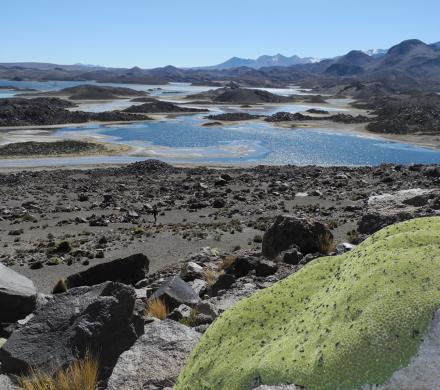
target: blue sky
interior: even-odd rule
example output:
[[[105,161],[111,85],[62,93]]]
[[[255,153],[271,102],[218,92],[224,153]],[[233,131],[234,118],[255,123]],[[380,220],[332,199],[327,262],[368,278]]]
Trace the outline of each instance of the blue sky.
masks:
[[[83,63],[125,67],[138,66],[146,68],[167,65],[186,66],[209,65],[222,62],[232,56],[251,58],[264,54],[277,54],[311,56],[323,58],[343,54],[351,49],[387,48],[405,39],[417,38],[429,43],[440,41],[440,0],[371,0],[367,1],[345,0],[302,0],[264,0],[86,0],[0,0],[1,23],[0,62],[25,61],[51,62],[64,64]]]

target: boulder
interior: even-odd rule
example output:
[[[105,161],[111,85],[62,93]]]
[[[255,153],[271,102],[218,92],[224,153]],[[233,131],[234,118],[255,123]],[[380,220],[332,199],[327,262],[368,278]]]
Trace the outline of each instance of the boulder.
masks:
[[[288,250],[284,251],[281,253],[281,257],[284,263],[292,265],[298,265],[304,256],[297,248],[293,247],[294,248],[289,248]]]
[[[107,390],[159,389],[173,385],[180,371],[183,367],[190,352],[199,340],[200,334],[188,327],[171,320],[167,320],[158,322],[146,326],[144,335],[140,337],[132,347],[120,356],[108,382]]]
[[[299,384],[307,389],[417,390],[436,390],[440,381],[440,294],[438,287],[440,281],[440,248],[437,243],[440,232],[440,217],[414,219],[390,226],[376,233],[349,252],[339,256],[322,257],[304,266],[301,271],[237,303],[223,314],[213,323],[192,352],[184,369],[177,380],[174,390],[205,388],[214,389],[243,390],[265,385]],[[246,365],[241,363],[246,356]]]
[[[435,199],[439,194],[439,190],[431,190],[416,188],[413,189],[403,190],[370,197],[367,202],[367,208],[358,225],[358,231],[362,234],[372,234],[380,229],[395,223],[401,222],[409,219],[427,215],[432,215],[433,213],[430,207],[434,205]]]
[[[107,282],[96,286],[75,288],[70,290],[66,293],[57,295],[45,305],[38,309],[33,317],[25,325],[14,332],[0,350],[0,360],[4,371],[8,373],[19,374],[27,372],[30,367],[43,370],[49,373],[53,373],[61,368],[65,368],[80,355],[88,349],[93,353],[99,354],[102,378],[108,375],[120,354],[129,348],[144,331],[142,319],[133,315],[135,297],[134,288],[119,283]]]
[[[304,254],[321,251],[321,239],[326,236],[332,239],[333,237],[330,231],[326,225],[317,221],[309,221],[309,220],[292,216],[283,216],[279,215],[263,237],[262,249],[262,253],[265,257],[274,258],[283,251],[294,245]]]
[[[12,323],[27,316],[29,314],[36,308],[37,293],[36,288],[31,280],[9,268],[0,263],[0,322],[5,323]]]
[[[68,276],[66,280],[68,288],[83,286],[90,286],[102,283],[108,281],[118,282],[126,284],[135,284],[139,281],[145,278],[149,270],[149,260],[144,254],[135,254],[125,258],[118,259],[91,267],[84,271]]]
[[[170,310],[172,310],[182,304],[193,306],[199,302],[200,302],[200,298],[198,294],[193,290],[189,284],[182,280],[179,276],[175,276],[166,280],[152,296],[152,298],[163,299],[167,305]]]
[[[235,277],[233,275],[229,274],[223,274],[218,277],[218,278],[215,283],[211,286],[211,294],[213,295],[217,295],[219,291],[228,289],[233,285],[235,281]]]
[[[271,275],[275,274],[278,269],[278,267],[276,263],[272,261],[266,260],[260,260],[257,265],[256,270],[256,275],[262,277],[270,276]]]
[[[206,301],[202,301],[195,306],[195,310],[199,313],[207,316],[213,321],[218,317],[219,313],[216,307],[210,302]]]
[[[204,280],[200,279],[196,279],[190,282],[189,283],[189,284],[196,294],[201,297],[202,296],[205,294],[208,288],[208,283]]]
[[[183,280],[187,282],[192,281],[199,278],[203,278],[204,271],[202,267],[196,263],[190,261],[184,264],[181,270],[180,275]]]
[[[14,382],[7,376],[3,374],[0,374],[0,389],[3,390],[20,390],[21,388],[14,384]]]
[[[236,259],[226,270],[227,273],[232,273],[236,277],[238,278],[246,276],[249,272],[255,269],[258,263],[258,259],[254,257],[250,256],[240,256],[236,258]]]

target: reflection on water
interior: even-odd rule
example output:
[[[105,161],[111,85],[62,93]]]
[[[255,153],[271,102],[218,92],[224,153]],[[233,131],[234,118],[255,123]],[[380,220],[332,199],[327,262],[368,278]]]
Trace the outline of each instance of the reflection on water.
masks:
[[[203,115],[180,117],[165,121],[152,121],[126,125],[100,126],[91,126],[84,128],[69,128],[60,130],[57,134],[63,136],[88,135],[95,136],[110,142],[129,144],[138,147],[145,147],[157,153],[158,157],[166,161],[209,163],[232,163],[290,164],[305,165],[309,164],[326,165],[376,165],[384,162],[401,164],[420,163],[440,163],[440,151],[374,138],[361,137],[351,134],[330,132],[325,130],[291,129],[281,129],[265,123],[249,122],[223,127],[201,127]]]

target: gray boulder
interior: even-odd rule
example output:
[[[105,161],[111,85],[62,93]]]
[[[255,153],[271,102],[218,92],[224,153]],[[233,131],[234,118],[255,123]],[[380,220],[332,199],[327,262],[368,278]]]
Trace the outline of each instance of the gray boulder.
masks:
[[[5,323],[12,323],[27,316],[29,314],[36,308],[37,293],[36,288],[31,280],[9,268],[0,263],[0,322]]]
[[[133,285],[145,278],[149,270],[149,260],[144,254],[135,254],[128,257],[96,265],[84,271],[68,276],[66,280],[68,288],[84,286],[90,286],[110,281]]]
[[[436,197],[440,195],[439,190],[431,190],[416,188],[404,190],[384,194],[372,196],[367,199],[366,210],[359,223],[358,230],[361,234],[372,234],[381,229],[392,224],[418,217],[436,214],[431,208],[435,209],[435,203]]]
[[[2,364],[2,368],[6,373],[19,374],[26,372],[32,367],[51,373],[67,366],[88,349],[93,353],[97,353],[100,358],[101,373],[103,378],[108,375],[120,354],[129,348],[144,331],[142,319],[133,315],[135,299],[134,289],[122,284],[109,282],[91,287],[75,288],[64,294],[60,294],[36,311],[34,316],[25,325],[14,332],[0,350],[0,360]]]
[[[164,300],[170,310],[172,310],[182,304],[193,306],[199,302],[200,302],[200,298],[198,294],[193,290],[189,284],[184,281],[178,276],[175,276],[170,278],[162,284],[157,291],[153,294],[151,298],[162,299]]]
[[[162,389],[168,386],[172,387],[176,379],[184,365],[189,354],[199,340],[200,334],[190,328],[171,320],[167,320],[158,322],[146,326],[144,335],[138,339],[134,345],[120,356],[108,382],[107,390],[158,389]]]
[[[0,374],[0,389],[3,390],[20,390],[21,388],[15,385],[13,381],[7,376],[2,374]]]
[[[303,254],[318,252],[321,250],[321,239],[326,236],[332,239],[333,237],[330,231],[326,225],[317,221],[309,221],[309,220],[292,216],[283,216],[279,215],[264,235],[262,245],[262,255],[269,258],[274,258],[279,255],[282,251],[286,250],[292,246],[296,246]]]

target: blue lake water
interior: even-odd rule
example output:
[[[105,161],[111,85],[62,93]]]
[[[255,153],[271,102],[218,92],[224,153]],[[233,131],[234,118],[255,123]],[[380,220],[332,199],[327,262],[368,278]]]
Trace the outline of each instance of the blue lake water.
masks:
[[[376,138],[359,136],[345,132],[331,132],[324,129],[282,129],[267,123],[247,122],[224,126],[202,127],[203,115],[191,115],[169,119],[122,125],[92,125],[59,129],[55,134],[60,137],[73,138],[94,137],[109,142],[126,144],[145,149],[140,154],[152,156],[168,162],[178,163],[231,164],[256,164],[376,165],[383,163],[410,164],[415,163],[440,163],[440,151]],[[126,163],[145,159],[144,156],[104,156],[53,158],[10,160],[0,160],[0,167],[13,166],[33,166],[66,165],[109,163]],[[127,87],[143,90],[153,90],[152,94],[159,96],[176,96],[211,89],[210,87],[195,87],[181,83],[177,83],[164,86],[127,85]],[[85,82],[61,81],[37,82],[12,82],[0,80],[0,85],[9,85],[24,88],[33,88],[41,90],[55,90],[81,84]],[[271,114],[278,111],[304,111],[308,106],[290,104],[292,105],[256,107],[249,109],[223,106],[214,110],[218,112],[243,110],[252,113]],[[0,97],[12,96],[15,92],[7,91],[0,91]],[[287,94],[294,93],[294,88],[272,92]],[[120,86],[120,84],[105,84]]]
[[[330,132],[324,129],[283,129],[264,123],[249,122],[223,127],[201,127],[201,115],[179,117],[173,120],[161,121],[152,121],[126,125],[104,126],[97,125],[84,128],[68,128],[60,130],[57,134],[68,137],[70,132],[86,132],[90,135],[100,135],[107,141],[148,147],[154,150],[156,146],[165,148],[160,153],[161,159],[172,162],[207,163],[291,164],[304,165],[310,164],[325,165],[377,165],[385,162],[400,164],[423,163],[440,163],[440,151],[376,138],[371,138],[340,132]]]

